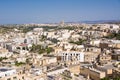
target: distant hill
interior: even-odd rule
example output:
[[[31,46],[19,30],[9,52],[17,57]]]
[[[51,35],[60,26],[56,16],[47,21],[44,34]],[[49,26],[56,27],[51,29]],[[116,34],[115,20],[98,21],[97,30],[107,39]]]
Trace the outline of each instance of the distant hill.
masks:
[[[112,24],[120,24],[120,20],[99,20],[95,21],[82,21],[83,23],[96,24],[101,23],[101,24],[105,23]]]
[[[64,22],[67,23],[81,23],[94,24],[101,24],[105,23],[112,24],[120,24],[120,20],[98,20],[94,21],[84,21],[72,22]]]

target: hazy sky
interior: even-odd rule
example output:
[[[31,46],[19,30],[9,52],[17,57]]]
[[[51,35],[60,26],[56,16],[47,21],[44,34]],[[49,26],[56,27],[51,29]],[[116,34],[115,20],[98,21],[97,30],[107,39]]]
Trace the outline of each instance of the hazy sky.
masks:
[[[45,23],[52,22],[50,23],[59,22],[63,20],[66,22],[75,21],[93,20],[120,20],[120,0],[0,0],[0,24],[6,24],[29,23]]]

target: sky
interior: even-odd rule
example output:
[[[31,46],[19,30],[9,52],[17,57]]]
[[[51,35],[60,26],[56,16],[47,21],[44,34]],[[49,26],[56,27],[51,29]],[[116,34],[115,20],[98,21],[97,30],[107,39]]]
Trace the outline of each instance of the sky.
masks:
[[[73,22],[86,21],[105,20],[120,20],[120,0],[0,0],[0,24],[17,24],[34,23],[54,23],[59,22],[64,20],[66,22]]]

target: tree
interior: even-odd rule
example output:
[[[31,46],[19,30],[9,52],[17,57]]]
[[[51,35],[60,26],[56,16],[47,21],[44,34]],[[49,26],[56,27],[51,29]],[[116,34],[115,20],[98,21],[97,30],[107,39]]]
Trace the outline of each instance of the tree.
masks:
[[[7,59],[6,57],[0,57],[0,61]]]
[[[54,43],[56,43],[60,41],[58,40],[54,38],[50,40]]]
[[[117,38],[115,39],[120,40],[120,34],[118,33],[112,33],[107,36],[104,37],[110,39]]]
[[[49,54],[51,52],[55,50],[51,47],[48,47],[44,48],[40,45],[37,45],[33,44],[31,50],[31,52],[37,52],[38,54],[47,53]]]
[[[103,78],[100,80],[109,80],[109,78],[107,77]]]
[[[81,45],[87,40],[79,39],[79,41],[73,42],[75,41],[71,41],[68,43],[78,44],[76,45]]]
[[[47,53],[49,54],[49,53],[54,51],[54,49],[50,47],[47,47],[46,50]]]
[[[20,66],[26,63],[16,61],[15,64],[16,66]]]

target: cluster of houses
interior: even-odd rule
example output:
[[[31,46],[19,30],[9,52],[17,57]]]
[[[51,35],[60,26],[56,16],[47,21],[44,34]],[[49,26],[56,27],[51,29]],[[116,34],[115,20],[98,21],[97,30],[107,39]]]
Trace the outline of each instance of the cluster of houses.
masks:
[[[26,33],[22,33],[19,29],[13,29],[13,32],[6,33],[4,34],[0,33],[0,80],[64,80],[68,79],[73,80],[99,80],[107,77],[112,79],[115,78],[120,78],[120,40],[112,39],[108,39],[104,37],[110,34],[115,33],[119,34],[120,32],[120,25],[112,24],[79,24],[75,25],[69,24],[69,27],[75,27],[74,29],[70,30],[66,28],[56,29],[52,29],[46,30],[43,28],[37,27],[39,28],[34,28],[33,30]],[[49,47],[53,48],[53,51],[48,54],[47,52],[42,53],[34,52],[31,51],[33,45],[41,45],[43,49],[44,48]]]

